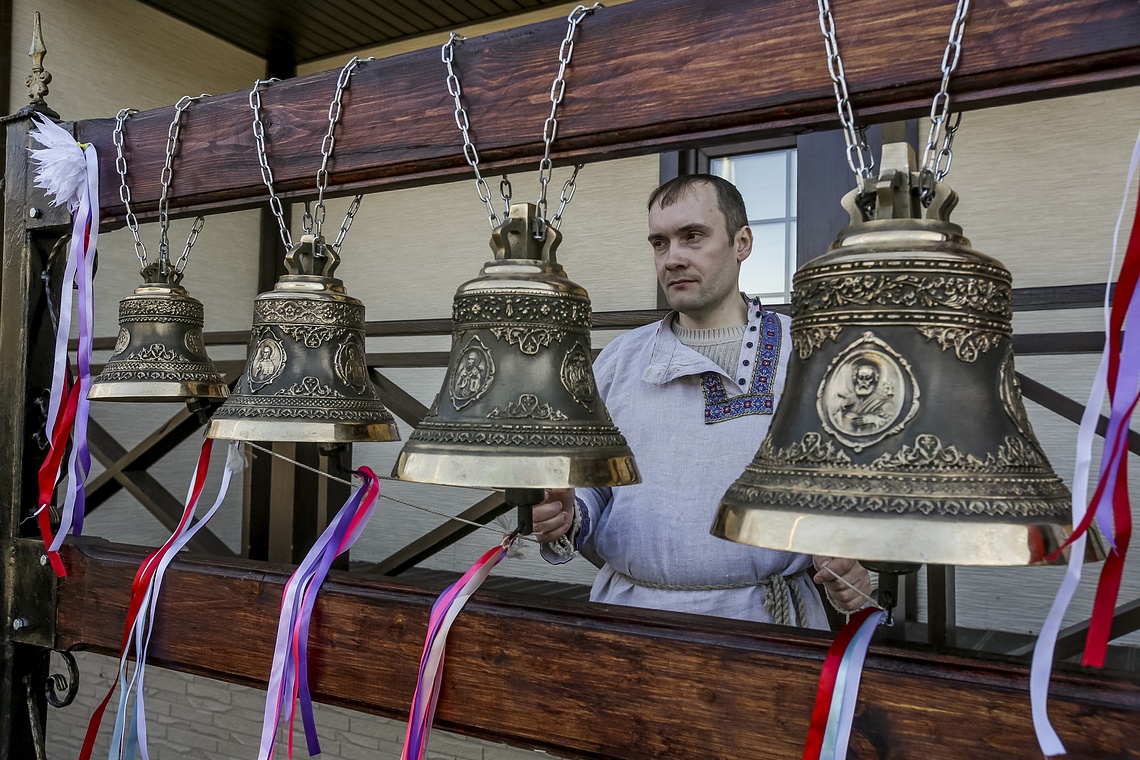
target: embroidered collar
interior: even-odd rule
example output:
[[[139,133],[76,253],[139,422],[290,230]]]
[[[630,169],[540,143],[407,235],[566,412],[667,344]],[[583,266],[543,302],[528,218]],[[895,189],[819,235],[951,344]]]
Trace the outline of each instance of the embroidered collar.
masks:
[[[752,414],[773,415],[775,380],[780,352],[782,331],[778,316],[763,309],[759,299],[748,299],[749,315],[737,370],[737,384],[746,391],[738,395],[728,396],[721,372],[706,371],[701,373],[701,385],[705,403],[705,424],[712,424]]]

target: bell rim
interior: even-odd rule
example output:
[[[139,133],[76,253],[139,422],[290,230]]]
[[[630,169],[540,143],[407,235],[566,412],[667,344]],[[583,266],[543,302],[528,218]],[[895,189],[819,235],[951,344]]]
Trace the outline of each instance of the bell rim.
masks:
[[[359,443],[399,441],[400,437],[395,420],[366,421],[320,420],[272,420],[268,419],[220,418],[216,416],[211,419],[205,437],[222,440],[255,441],[283,441],[303,443]]]
[[[932,516],[878,516],[843,514],[823,514],[775,509],[760,505],[743,505],[722,501],[710,530],[711,536],[763,548],[813,555],[841,557],[870,561],[966,566],[994,566],[1062,565],[1069,561],[1071,547],[1065,547],[1053,561],[1048,557],[1060,549],[1073,530],[1069,524],[1038,521],[953,520]],[[1086,547],[1086,561],[1101,561],[1107,552],[1100,535],[1091,535]]]
[[[97,378],[92,384],[87,395],[87,400],[133,402],[140,403],[181,401],[188,398],[227,400],[230,394],[228,386],[220,378],[215,382],[182,381],[120,380],[100,382]]]
[[[440,485],[491,488],[566,488],[634,485],[643,482],[633,454],[629,449],[604,452],[589,456],[576,456],[572,454],[530,454],[516,450],[494,453],[484,451],[469,453],[452,449],[446,452],[408,450],[410,443],[400,453],[392,471],[392,476],[401,480]]]

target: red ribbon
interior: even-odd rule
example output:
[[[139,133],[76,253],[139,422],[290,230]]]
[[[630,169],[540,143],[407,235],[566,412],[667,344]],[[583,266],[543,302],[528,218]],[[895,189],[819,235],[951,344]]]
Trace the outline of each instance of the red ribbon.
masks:
[[[843,629],[839,632],[829,648],[821,674],[807,740],[802,760],[818,760],[821,754],[840,666],[846,651],[865,620],[878,610],[873,607],[866,607],[853,614]]]
[[[197,466],[193,491],[185,506],[184,511],[178,526],[167,541],[148,555],[138,569],[132,583],[132,590],[122,642],[120,648],[120,658],[127,652],[134,624],[154,574],[158,567],[162,558],[168,551],[191,517],[205,484],[213,442],[213,439],[206,438],[203,443]],[[105,697],[92,714],[78,760],[90,760],[104,713],[118,685],[117,675]]]

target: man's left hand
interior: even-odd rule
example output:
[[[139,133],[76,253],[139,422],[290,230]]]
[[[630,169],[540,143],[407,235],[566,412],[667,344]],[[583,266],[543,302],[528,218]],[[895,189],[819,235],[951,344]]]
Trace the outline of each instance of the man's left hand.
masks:
[[[858,611],[868,600],[851,587],[852,586],[867,595],[871,594],[870,574],[857,560],[815,556],[812,561],[816,572],[812,580],[824,586],[830,599],[839,607],[848,612]],[[835,576],[840,576],[847,584]]]

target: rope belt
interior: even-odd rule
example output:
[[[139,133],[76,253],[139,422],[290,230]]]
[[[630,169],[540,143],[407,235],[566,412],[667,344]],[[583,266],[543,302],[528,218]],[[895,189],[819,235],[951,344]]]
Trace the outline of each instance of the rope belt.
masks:
[[[614,573],[634,585],[645,588],[672,591],[709,591],[732,590],[763,586],[767,587],[763,600],[764,609],[772,616],[776,624],[788,626],[793,625],[791,611],[794,604],[795,616],[795,625],[806,628],[806,612],[802,594],[797,584],[789,582],[789,578],[777,573],[759,580],[726,584],[712,584],[698,585],[657,583],[638,579],[615,570]]]

